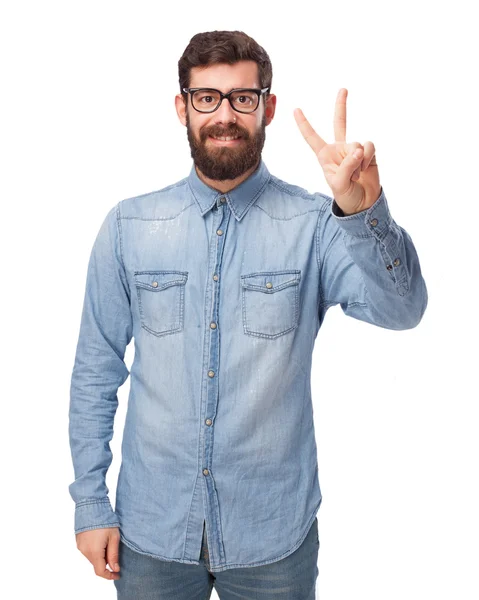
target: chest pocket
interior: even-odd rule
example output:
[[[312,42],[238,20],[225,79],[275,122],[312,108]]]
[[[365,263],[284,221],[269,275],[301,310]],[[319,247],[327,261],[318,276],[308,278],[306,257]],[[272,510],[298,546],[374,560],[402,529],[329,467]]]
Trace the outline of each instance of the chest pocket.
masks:
[[[291,331],[297,327],[299,319],[299,284],[301,276],[301,270],[283,270],[281,271],[265,271],[241,275],[243,329],[245,334],[267,338],[275,338]]]
[[[134,276],[138,299],[141,326],[149,332],[157,336],[176,333],[183,330],[184,320],[185,292],[185,286],[188,276],[188,272],[171,270],[152,270],[150,271],[135,271]]]

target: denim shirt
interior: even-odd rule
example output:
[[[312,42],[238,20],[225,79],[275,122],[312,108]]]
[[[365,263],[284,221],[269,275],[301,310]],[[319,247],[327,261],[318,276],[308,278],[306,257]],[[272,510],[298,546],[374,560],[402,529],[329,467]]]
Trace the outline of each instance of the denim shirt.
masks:
[[[70,388],[69,435],[75,478],[68,488],[75,503],[74,533],[96,528],[119,527],[122,541],[137,552],[168,561],[198,565],[205,521],[212,572],[273,563],[293,553],[304,540],[321,504],[310,380],[313,346],[328,307],[339,304],[346,315],[383,328],[401,330],[417,327],[427,306],[428,294],[411,236],[392,219],[383,188],[373,207],[345,217],[333,198],[318,192],[310,193],[271,174],[262,158],[255,172],[229,193],[221,193],[200,180],[193,163],[189,176],[161,190],[121,200],[107,214],[95,239],[88,265],[85,296]],[[110,444],[118,401],[117,390],[131,375],[131,381],[121,448],[122,458],[117,484],[115,510],[110,502],[105,477],[112,460]],[[124,362],[125,349],[133,337],[135,353],[130,372]]]

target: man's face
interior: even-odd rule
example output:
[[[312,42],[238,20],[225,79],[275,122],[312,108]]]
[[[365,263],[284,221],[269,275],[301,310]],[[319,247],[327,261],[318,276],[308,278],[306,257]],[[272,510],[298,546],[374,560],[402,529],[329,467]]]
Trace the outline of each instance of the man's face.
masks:
[[[219,108],[212,113],[200,113],[191,106],[191,99],[189,95],[185,115],[188,139],[194,163],[205,176],[214,180],[229,180],[237,178],[256,165],[260,159],[265,140],[265,127],[271,120],[274,113],[274,101],[270,101],[266,110],[263,96],[256,110],[248,114],[235,111],[225,98]],[[191,72],[190,87],[214,88],[226,93],[235,88],[260,88],[257,73],[257,64],[252,61],[242,61],[233,65],[223,64],[214,65],[204,68],[194,67]],[[239,140],[228,142],[217,141],[211,136],[240,136]]]

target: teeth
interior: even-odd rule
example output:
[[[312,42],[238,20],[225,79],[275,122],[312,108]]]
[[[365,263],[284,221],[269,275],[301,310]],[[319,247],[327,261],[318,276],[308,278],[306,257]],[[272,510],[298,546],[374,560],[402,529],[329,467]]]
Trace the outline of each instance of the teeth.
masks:
[[[241,136],[233,137],[223,137],[211,136],[214,137],[216,139],[223,141],[228,141],[236,139],[237,139]]]

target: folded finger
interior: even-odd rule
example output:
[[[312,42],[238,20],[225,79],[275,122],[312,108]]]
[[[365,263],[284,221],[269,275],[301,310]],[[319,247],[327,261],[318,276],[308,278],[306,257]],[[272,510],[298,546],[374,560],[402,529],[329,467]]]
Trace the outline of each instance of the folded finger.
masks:
[[[346,155],[343,160],[336,173],[336,175],[338,182],[338,186],[344,189],[348,187],[349,183],[353,178],[354,173],[359,171],[363,156],[363,152],[362,148],[357,148]],[[355,156],[357,151],[360,156]]]
[[[375,148],[374,144],[370,141],[366,141],[364,145],[364,156],[361,165],[361,170],[363,171],[367,169],[371,164],[375,165],[376,161],[372,159],[375,158]]]

